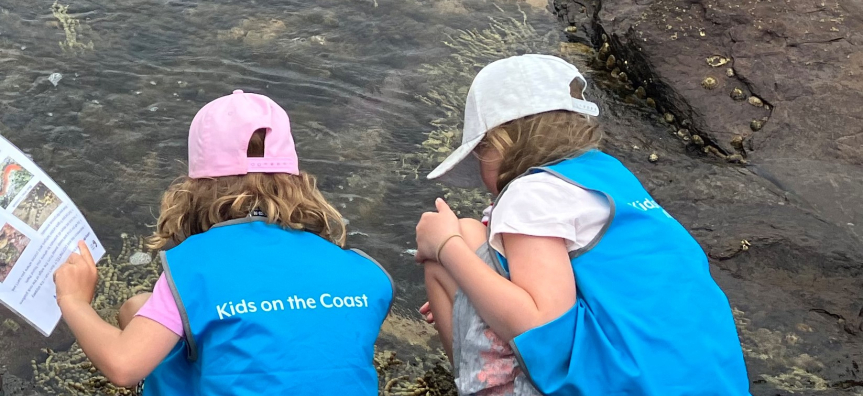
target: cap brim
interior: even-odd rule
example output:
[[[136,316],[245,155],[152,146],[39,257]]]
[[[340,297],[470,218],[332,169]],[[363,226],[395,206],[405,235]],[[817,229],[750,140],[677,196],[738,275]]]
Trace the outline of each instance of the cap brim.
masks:
[[[436,180],[454,187],[467,188],[478,188],[483,186],[480,170],[479,161],[476,157],[470,154],[482,140],[484,133],[473,140],[463,144],[455,150],[436,168],[428,174],[427,178]]]

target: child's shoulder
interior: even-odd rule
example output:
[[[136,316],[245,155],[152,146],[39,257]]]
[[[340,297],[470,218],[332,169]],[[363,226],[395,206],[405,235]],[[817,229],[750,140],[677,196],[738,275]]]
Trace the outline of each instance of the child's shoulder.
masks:
[[[500,252],[502,248],[494,234],[509,233],[558,237],[566,240],[568,250],[572,251],[587,245],[599,232],[610,217],[610,205],[608,199],[602,194],[587,190],[547,172],[541,172],[520,177],[512,182],[494,205],[490,225],[491,231],[490,244]]]
[[[551,202],[571,205],[576,204],[595,204],[601,206],[607,206],[607,199],[601,194],[585,189],[578,185],[547,172],[539,172],[523,176],[512,181],[500,198],[501,203],[509,201],[516,205],[544,206]]]
[[[530,174],[514,179],[507,188],[507,191],[530,192],[564,193],[573,193],[586,192],[586,190],[576,184],[570,182],[548,172],[538,172]]]

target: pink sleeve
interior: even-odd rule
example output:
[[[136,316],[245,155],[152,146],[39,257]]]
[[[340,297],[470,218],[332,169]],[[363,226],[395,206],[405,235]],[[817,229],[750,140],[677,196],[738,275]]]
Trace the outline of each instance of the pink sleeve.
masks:
[[[184,331],[181,317],[176,303],[171,290],[163,273],[156,282],[152,295],[135,315],[145,317],[161,324],[179,336],[184,338]]]

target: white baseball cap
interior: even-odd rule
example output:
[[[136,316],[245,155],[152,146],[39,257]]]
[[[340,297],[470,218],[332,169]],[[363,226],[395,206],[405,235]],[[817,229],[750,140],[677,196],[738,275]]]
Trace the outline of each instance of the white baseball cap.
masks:
[[[557,110],[571,111],[591,116],[599,116],[598,106],[591,102],[571,97],[570,84],[576,77],[583,81],[582,95],[587,84],[583,76],[576,67],[560,58],[548,55],[526,54],[496,61],[483,68],[474,79],[466,100],[464,125],[461,145],[426,177],[458,187],[481,187],[482,183],[478,159],[470,154],[490,130],[508,122],[531,115]]]

